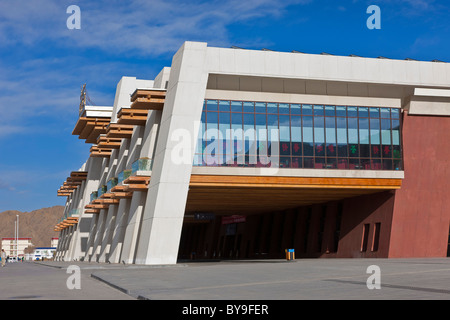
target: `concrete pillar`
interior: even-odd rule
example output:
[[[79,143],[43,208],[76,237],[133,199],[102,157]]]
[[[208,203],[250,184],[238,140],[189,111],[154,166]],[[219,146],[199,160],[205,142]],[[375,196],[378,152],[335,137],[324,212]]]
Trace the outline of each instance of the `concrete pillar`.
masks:
[[[104,221],[104,217],[106,214],[103,208],[98,215],[96,223],[94,227],[90,232],[88,241],[89,249],[88,249],[91,253],[89,258],[90,260],[97,259],[96,255],[100,251],[99,244],[99,239],[101,239],[103,235]],[[102,164],[101,163],[100,176],[98,183],[97,188],[102,185],[106,185],[109,171],[109,167],[110,159],[108,158],[101,158]]]
[[[66,228],[67,232],[66,240],[65,242],[64,259],[62,260],[67,261],[71,261],[70,256],[70,250],[73,237],[74,230],[74,226],[70,226]]]
[[[66,261],[72,261],[73,259],[73,253],[75,245],[76,240],[77,226],[76,224],[70,227],[69,226],[71,233],[70,240],[66,254]]]
[[[56,261],[60,261],[60,260],[62,256],[62,251],[64,239],[64,229],[59,232],[59,239],[56,252],[55,259]],[[70,204],[70,197],[68,197],[66,201],[65,207],[63,212],[63,216],[65,214]]]
[[[78,231],[77,225],[74,225],[73,228],[69,246],[69,248],[66,254],[66,261],[70,261],[74,260],[74,254],[77,240],[79,239],[78,234],[77,229]],[[85,181],[82,181],[81,185],[76,189],[75,199],[74,204],[69,212],[73,210],[77,210],[79,216],[81,212],[80,208],[80,204],[83,200],[85,184]]]
[[[194,152],[205,94],[208,75],[206,68],[207,52],[207,43],[196,43],[186,42],[178,51],[173,58],[158,138],[150,183],[146,200],[136,260],[136,264],[175,264],[177,259],[179,243],[191,172]],[[188,140],[186,145],[179,145],[182,139]],[[184,159],[180,159],[180,155],[188,155]]]
[[[98,263],[98,257],[100,252],[101,246],[101,242],[103,238],[104,228],[105,230],[106,219],[108,212],[109,209],[102,209],[99,214],[96,228],[95,233],[95,237],[94,241],[92,254],[90,262],[91,261],[97,261]]]
[[[130,208],[131,203],[131,199],[121,199],[118,207],[115,228],[113,232],[110,251],[109,256],[109,262],[114,263],[120,263],[120,256],[122,251],[122,247],[124,240],[125,232],[127,225]]]
[[[129,139],[123,139],[128,141],[122,143],[120,150],[114,150],[110,158],[109,167],[109,171],[104,180],[104,185],[111,177],[116,177],[124,168],[124,161],[127,162],[129,158],[134,158],[135,154],[139,154],[143,129],[140,127],[135,127],[130,145]],[[111,123],[117,123],[117,115],[121,108],[129,108],[131,103],[130,96],[137,88],[152,88],[154,80],[139,80],[134,77],[122,77],[117,86],[112,115],[111,119]],[[100,229],[97,230],[97,237],[98,243],[95,245],[100,247],[93,250],[99,253],[99,261],[105,261],[111,245],[112,237],[112,232],[115,227],[116,214],[122,215],[124,212],[118,212],[118,206],[110,206],[109,210],[103,225],[99,225]]]
[[[94,241],[96,233],[99,214],[94,214],[91,219],[91,224],[89,229],[87,242],[85,255],[83,259],[85,261],[90,261],[93,254],[93,251]]]
[[[59,238],[58,245],[57,261],[62,261],[63,253],[63,251],[66,229],[64,229],[60,231],[60,232]]]
[[[134,263],[137,241],[139,233],[142,214],[144,208],[146,197],[146,191],[135,191],[131,201],[129,214],[127,223],[125,231],[124,242],[123,240],[122,250],[120,258],[120,262],[127,264]]]
[[[59,238],[56,251],[55,256],[55,261],[59,261],[60,256],[61,252],[62,236],[62,230],[60,231],[59,232],[58,238]]]
[[[80,253],[80,231],[79,224],[77,224],[76,226],[75,224],[74,232],[72,237],[70,250],[68,254],[68,258],[70,261],[77,260],[79,259]],[[84,209],[83,202],[84,204],[84,194],[86,182],[84,180],[81,185],[83,191],[83,195],[78,202],[78,221],[79,223]]]
[[[129,208],[130,208],[131,199],[121,199],[119,203],[114,221],[114,226],[112,226],[112,232],[109,253],[108,261],[112,263],[118,263],[119,261],[122,246],[124,234],[124,230],[128,217]],[[129,157],[130,139],[122,139],[121,146],[119,150],[118,160],[116,168],[116,177],[121,172],[126,169]]]
[[[134,77],[122,77],[118,84],[117,83],[116,92],[111,119],[111,123],[117,123],[117,114],[121,108],[128,108],[131,104],[130,97],[133,92],[138,88],[153,88],[154,80],[141,80]]]
[[[117,213],[118,205],[110,205],[107,211],[106,219],[102,234],[100,240],[100,246],[99,253],[98,262],[105,262],[108,255],[112,237],[111,234],[115,224],[115,218]],[[111,179],[118,176],[117,167],[118,162],[119,150],[114,149],[109,160],[109,171],[106,177],[106,183]]]
[[[118,208],[118,205],[110,205],[107,214],[104,229],[103,237],[101,240],[101,247],[99,255],[98,262],[104,262],[108,260],[110,245],[111,247],[112,233],[113,229],[115,225],[115,220]]]
[[[85,213],[85,206],[90,203],[90,194],[94,191],[98,189],[99,180],[101,175],[102,163],[102,158],[89,158],[86,163],[84,170],[88,172],[86,181],[83,181],[82,195],[78,204],[79,214],[78,225],[74,237],[74,245],[70,260],[82,260],[86,254],[90,229],[94,215]]]

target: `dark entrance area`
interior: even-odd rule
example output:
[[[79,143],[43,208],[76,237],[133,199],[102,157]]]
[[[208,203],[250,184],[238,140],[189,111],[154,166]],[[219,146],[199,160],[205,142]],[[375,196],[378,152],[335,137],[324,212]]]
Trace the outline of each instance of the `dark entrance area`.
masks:
[[[295,249],[295,257],[388,257],[395,191],[401,187],[401,179],[361,178],[333,178],[288,176],[266,175],[231,175],[232,171],[226,171],[227,174],[192,174],[185,210],[185,217],[179,247],[179,259],[199,258],[206,259],[249,259],[286,258],[286,249]],[[364,224],[369,224],[365,250],[361,250],[362,229]]]
[[[286,249],[295,249],[295,258],[342,257],[387,257],[389,248],[389,241],[394,199],[394,194],[387,191],[375,194],[355,197],[305,206],[261,213],[237,212],[227,215],[220,212],[211,212],[201,216],[207,216],[208,220],[194,219],[195,215],[186,215],[181,237],[178,256],[180,260],[231,259],[284,259],[286,255]]]

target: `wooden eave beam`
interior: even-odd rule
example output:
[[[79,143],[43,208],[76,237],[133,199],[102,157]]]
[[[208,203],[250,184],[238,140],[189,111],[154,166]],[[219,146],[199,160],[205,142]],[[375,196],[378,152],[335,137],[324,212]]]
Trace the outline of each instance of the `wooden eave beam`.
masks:
[[[86,124],[88,120],[88,118],[86,117],[79,117],[75,126],[73,130],[72,135],[80,135]]]
[[[86,139],[85,143],[96,143],[97,140],[100,134],[106,134],[106,132],[107,124],[104,124],[100,126],[95,126],[89,135]]]
[[[79,136],[79,139],[87,139],[91,133],[94,129],[95,125],[95,122],[93,121],[88,121],[82,131]]]
[[[98,214],[100,213],[100,209],[86,209],[85,212],[86,213]]]
[[[107,130],[106,137],[109,138],[131,138],[133,132],[134,126],[135,125],[130,125],[120,124],[114,123],[116,124],[110,124]]]
[[[121,138],[120,141],[116,142],[117,141],[112,142],[108,141],[101,141],[97,143],[97,145],[99,148],[106,149],[119,149],[121,145]],[[117,140],[119,139],[115,139],[113,140]]]
[[[72,189],[59,189],[58,192],[61,193],[65,193],[63,194],[67,193],[71,194],[75,191]]]
[[[118,192],[122,192],[124,191],[126,186],[122,185],[116,185],[118,186],[114,186],[113,189],[112,187],[110,191],[114,193]]]
[[[330,188],[357,189],[393,190],[401,188],[402,179],[388,179],[366,178],[318,178],[296,177],[242,176],[208,175],[191,175],[190,187],[233,187],[284,188],[289,188],[308,189],[312,188],[325,189]]]
[[[114,193],[113,194],[113,198],[116,199],[128,199],[132,198],[133,192],[116,192]]]
[[[100,199],[100,201],[96,203],[99,203],[103,205],[119,204],[119,200],[118,199],[114,199],[110,198],[108,199]]]
[[[78,135],[78,136],[82,135],[84,130],[88,130],[83,134],[86,134],[86,132],[92,129],[85,129],[89,122],[89,126],[102,125],[104,125],[110,123],[110,117],[106,118],[84,117],[80,117],[77,121],[73,131],[72,130],[72,135]]]
[[[109,138],[105,136],[107,135],[102,135],[98,137],[97,141],[97,145],[101,143],[121,143],[122,139],[118,138]]]
[[[109,205],[103,204],[89,204],[91,205],[87,205],[86,204],[85,209],[108,209],[109,207]]]
[[[119,110],[118,117],[119,119],[124,116],[137,117],[147,117],[148,115],[148,110],[137,109],[127,108],[123,108]]]
[[[108,138],[109,137],[114,138],[119,138],[130,139],[132,136],[132,132],[128,131],[127,131],[112,130],[107,133]]]
[[[166,90],[145,89],[144,89],[138,89],[134,91],[130,98],[131,102],[134,102],[137,98],[142,97],[154,97],[165,98],[166,96]]]
[[[135,128],[134,127],[133,125],[127,125],[123,124],[113,123],[108,126],[108,131],[112,130],[116,130],[131,131]]]
[[[88,172],[86,171],[72,171],[70,175],[70,178],[78,180],[79,179],[85,180],[87,178]]]
[[[108,149],[100,148],[96,146],[94,146],[90,148],[90,156],[93,157],[110,157],[112,153],[112,149]]]
[[[111,153],[101,152],[103,153],[97,152],[92,152],[90,155],[90,157],[110,157],[111,155]]]
[[[115,193],[108,192],[110,193],[105,193],[100,196],[100,199],[111,198],[113,198],[114,194]]]
[[[59,190],[64,191],[72,191],[77,189],[79,187],[77,186],[69,186],[65,185],[67,186],[61,186]]]
[[[141,98],[137,98],[130,106],[131,109],[150,110],[162,110],[164,106],[164,99],[152,98],[143,97]]]
[[[148,110],[144,110],[125,108],[123,108],[119,111],[118,116],[118,122],[119,124],[140,125],[145,125],[147,120],[148,112]]]
[[[124,124],[140,126],[145,126],[145,125],[147,121],[147,117],[143,117],[141,116],[137,117],[129,116],[122,116],[118,121],[119,124]]]
[[[139,183],[137,184],[130,184],[126,186],[126,192],[143,191],[144,191],[148,190],[148,186],[147,184]]]
[[[148,185],[150,181],[150,177],[146,176],[131,176],[126,179],[125,179],[123,183],[126,184],[144,184]]]
[[[79,186],[83,183],[80,181],[73,181],[68,179],[68,181],[63,183],[63,186]]]

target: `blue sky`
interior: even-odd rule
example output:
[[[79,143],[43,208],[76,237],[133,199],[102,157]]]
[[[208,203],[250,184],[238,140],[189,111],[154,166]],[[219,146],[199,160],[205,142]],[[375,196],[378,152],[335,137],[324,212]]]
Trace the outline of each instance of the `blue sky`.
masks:
[[[56,191],[72,170],[78,170],[89,155],[89,145],[71,134],[77,119],[81,84],[86,83],[91,100],[97,105],[113,105],[116,84],[122,76],[132,76],[143,79],[153,79],[164,66],[170,66],[172,56],[184,41],[205,41],[212,46],[227,47],[234,46],[258,50],[264,48],[280,51],[296,50],[307,53],[325,52],[338,55],[383,56],[395,59],[411,58],[428,61],[435,59],[450,62],[450,4],[446,1],[404,0],[354,1],[312,0],[296,0],[274,1],[268,0],[176,1],[148,0],[122,1],[0,0],[0,211],[9,210],[29,211],[55,205],[64,205],[66,198],[56,197]],[[81,30],[69,30],[65,24],[70,15],[65,12],[69,5],[78,5],[81,11]],[[369,5],[377,5],[381,10],[381,30],[370,30],[365,26],[370,14],[365,13]]]

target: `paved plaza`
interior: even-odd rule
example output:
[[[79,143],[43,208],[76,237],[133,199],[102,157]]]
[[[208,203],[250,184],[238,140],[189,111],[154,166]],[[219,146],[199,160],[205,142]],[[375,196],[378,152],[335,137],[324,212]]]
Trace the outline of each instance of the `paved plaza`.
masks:
[[[299,259],[294,261],[276,260],[190,262],[180,262],[176,265],[166,266],[148,266],[75,262],[29,262],[8,264],[0,270],[0,299],[49,299],[120,300],[131,299],[168,300],[336,300],[450,300],[450,259],[440,258],[438,259]],[[79,266],[79,288],[68,289],[67,281],[74,273],[67,273],[69,266]],[[369,289],[367,282],[373,286],[377,275],[381,289]],[[379,273],[374,273],[369,266],[378,266]]]

